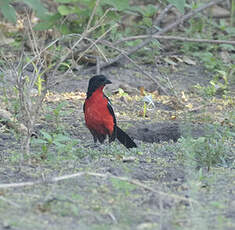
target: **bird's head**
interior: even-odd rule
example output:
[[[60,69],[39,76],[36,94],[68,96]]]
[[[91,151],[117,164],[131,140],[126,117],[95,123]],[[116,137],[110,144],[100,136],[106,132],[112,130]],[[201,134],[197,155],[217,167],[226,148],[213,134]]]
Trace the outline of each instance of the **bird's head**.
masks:
[[[105,77],[107,76],[101,75],[96,75],[92,77],[89,81],[87,95],[88,97],[92,95],[91,94],[99,88],[102,87],[102,90],[104,86],[108,84],[109,84],[113,83]]]

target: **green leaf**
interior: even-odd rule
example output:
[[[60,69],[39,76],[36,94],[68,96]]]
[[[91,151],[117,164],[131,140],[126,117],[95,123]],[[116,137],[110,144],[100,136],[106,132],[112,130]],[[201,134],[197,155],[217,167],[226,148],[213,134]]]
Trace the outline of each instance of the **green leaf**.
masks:
[[[46,131],[40,130],[40,132],[43,136],[44,138],[50,141],[52,140],[52,136],[48,133]]]
[[[64,24],[62,24],[56,27],[62,34],[67,34],[71,33],[71,32],[68,25]],[[67,65],[69,66],[68,63]],[[67,68],[69,68],[68,66]]]
[[[76,11],[74,7],[64,5],[60,5],[58,8],[58,12],[62,15],[65,16],[75,13]]]
[[[143,7],[137,6],[131,6],[128,8],[132,11],[130,12],[134,11],[140,13],[141,15],[145,15],[143,14],[145,13]]]
[[[16,23],[16,12],[14,8],[10,5],[10,0],[0,0],[0,10],[4,17],[9,21],[13,23]]]
[[[62,134],[58,134],[55,138],[55,141],[58,142],[66,142],[71,140],[71,138]]]
[[[152,25],[152,19],[148,17],[144,17],[142,20],[143,24],[148,27],[151,27]]]
[[[34,25],[34,30],[40,31],[49,29],[53,27],[57,22],[58,24],[58,21],[61,17],[62,16],[58,13],[51,15],[47,15],[42,22],[38,23],[35,27]]]
[[[144,16],[146,17],[150,17],[154,16],[155,12],[156,14],[157,9],[154,5],[150,4],[146,6],[145,5],[144,12]]]
[[[235,46],[227,44],[221,44],[220,47],[226,50],[231,51],[235,51]]]
[[[111,178],[111,182],[114,188],[118,190],[122,191],[127,195],[132,191],[137,188],[136,187],[136,186],[132,184],[127,181],[123,181],[118,179],[119,178]]]
[[[78,0],[55,0],[56,2],[61,3],[67,3],[78,2]]]
[[[56,106],[56,107],[53,111],[54,114],[57,115],[59,114],[61,110],[66,104],[66,102],[61,102],[60,104]]]
[[[102,5],[107,4],[112,6],[117,9],[117,10],[122,11],[129,8],[129,0],[115,0],[117,1],[109,0],[105,0],[101,1],[101,3]]]
[[[46,20],[45,22],[41,22],[34,26],[34,30],[37,31],[41,31],[49,29],[51,29],[54,25],[50,23],[49,24]]]
[[[235,27],[228,27],[224,30],[227,30],[225,31],[231,35],[229,36],[235,35]]]
[[[32,8],[36,13],[39,18],[43,19],[48,13],[47,9],[45,8],[40,0],[22,0],[22,2],[23,2]]]
[[[67,145],[63,144],[59,143],[61,142],[54,141],[53,144],[59,149],[63,148]]]
[[[185,0],[167,0],[167,1],[175,6],[180,12],[180,13],[184,14],[184,8],[186,3]]]
[[[32,142],[34,142],[34,144],[46,144],[49,143],[45,140],[41,139],[36,139]]]

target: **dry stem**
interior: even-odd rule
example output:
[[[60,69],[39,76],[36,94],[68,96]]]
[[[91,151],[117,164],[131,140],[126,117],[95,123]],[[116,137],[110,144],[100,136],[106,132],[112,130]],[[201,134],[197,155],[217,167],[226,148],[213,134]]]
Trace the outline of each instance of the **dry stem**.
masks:
[[[121,39],[115,42],[114,45],[117,45],[123,42],[140,39],[149,39],[153,40],[154,39],[171,40],[175,40],[185,42],[193,42],[202,43],[219,44],[226,44],[235,45],[235,41],[223,40],[219,40],[203,39],[199,39],[191,38],[176,36],[171,36],[153,35],[139,35],[137,36],[132,36],[124,38]]]
[[[111,178],[119,180],[128,182],[148,191],[155,193],[161,196],[168,197],[169,197],[175,200],[188,202],[191,204],[195,204],[199,205],[199,202],[190,198],[186,198],[186,197],[175,194],[159,191],[151,187],[140,182],[140,181],[125,177],[123,177],[115,176],[109,173],[101,174],[103,173],[87,172],[81,172],[73,174],[60,176],[58,177],[54,177],[48,180],[44,181],[46,183],[50,183],[57,182],[74,178],[84,176],[91,176],[105,178]],[[43,181],[35,181],[36,182],[26,182],[16,183],[4,184],[0,184],[0,189],[12,188],[28,186],[32,186],[43,183]]]

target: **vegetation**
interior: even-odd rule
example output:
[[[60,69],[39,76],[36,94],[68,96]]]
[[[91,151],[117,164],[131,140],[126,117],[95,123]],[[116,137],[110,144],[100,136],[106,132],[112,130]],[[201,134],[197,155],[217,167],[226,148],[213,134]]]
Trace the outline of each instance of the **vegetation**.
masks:
[[[235,2],[214,1],[166,0],[159,1],[103,0],[0,0],[0,164],[0,228],[25,229],[136,229],[140,230],[157,229],[234,229],[234,177],[235,157],[234,153],[235,133],[234,91],[235,87],[235,28]],[[117,142],[94,147],[90,136],[85,126],[82,109],[88,80],[94,72],[107,74],[113,82],[113,88],[107,90],[107,95],[111,98],[120,126],[137,139],[138,148],[128,151]]]

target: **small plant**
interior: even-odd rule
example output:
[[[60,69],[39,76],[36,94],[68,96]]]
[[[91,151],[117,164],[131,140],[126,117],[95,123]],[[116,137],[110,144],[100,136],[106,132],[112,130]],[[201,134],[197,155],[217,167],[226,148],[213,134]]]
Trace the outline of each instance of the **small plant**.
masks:
[[[39,138],[33,140],[33,144],[35,145],[39,145],[40,148],[41,146],[41,150],[40,157],[43,159],[48,159],[48,157],[52,156],[49,151],[50,151],[52,147],[55,152],[57,156],[65,152],[67,153],[73,150],[73,148],[77,143],[77,141],[72,139],[67,135],[59,133],[60,134],[46,132],[46,131],[41,130],[40,133],[41,133],[41,137],[37,137]]]
[[[184,0],[167,0],[168,2],[172,4],[183,14],[184,12],[184,8],[186,4],[186,1]]]
[[[209,96],[210,97],[215,96],[216,92],[216,91],[215,87],[211,85],[207,86],[202,86],[199,84],[195,85],[194,88],[196,88],[198,90],[199,94],[200,94],[207,97]]]
[[[201,94],[207,96],[211,97],[217,95],[215,94],[219,94],[226,95],[228,88],[229,84],[228,83],[228,79],[227,75],[229,75],[224,71],[220,70],[216,70],[217,73],[215,75],[213,79],[209,83],[211,84],[205,87],[204,87],[199,84],[196,85],[195,88],[198,89]]]
[[[180,146],[180,150],[182,154],[184,159],[190,164],[196,167],[207,167],[209,171],[212,166],[218,165],[216,166],[221,165],[226,166],[230,164],[227,160],[231,154],[231,148],[228,143],[230,142],[233,137],[234,133],[231,132],[227,129],[223,129],[210,125],[205,132],[207,133],[206,135],[198,138],[199,139],[194,139],[190,136],[185,138],[184,137],[179,139]]]
[[[60,0],[55,0],[58,4],[57,8],[57,12],[46,17],[37,25],[36,25],[35,29],[40,30],[45,30],[54,27],[64,34],[73,33],[82,33],[86,27],[92,26],[96,25],[97,18],[103,18],[107,17],[107,19],[100,28],[100,32],[103,33],[106,25],[112,23],[116,20],[120,20],[120,15],[116,12],[122,11],[129,7],[129,1],[111,1],[107,0],[103,1],[87,0],[66,0],[68,1]],[[90,18],[93,13],[95,14],[93,16],[90,22]],[[70,20],[66,19],[73,15]],[[95,33],[99,36],[99,31]],[[95,9],[95,12],[92,11]],[[60,21],[63,20],[63,23]]]
[[[60,123],[61,119],[60,118],[63,112],[62,113],[62,109],[66,106],[66,102],[63,102],[59,104],[59,106],[58,104],[54,110],[53,108],[53,112],[52,110],[54,116],[52,118],[54,123],[56,127],[54,128],[56,128],[55,132],[58,133],[59,133],[62,128],[63,130],[63,126],[61,129],[61,121]]]
[[[145,97],[144,95],[143,102],[144,102],[143,107],[143,117],[146,117],[147,110],[151,110],[155,108],[155,104],[154,103],[151,95],[146,95]]]
[[[33,140],[33,143],[35,147],[39,147],[41,150],[40,157],[43,159],[53,158],[54,154],[51,154],[55,151],[56,155],[60,155],[65,152],[67,156],[70,153],[75,151],[74,146],[77,145],[78,140],[75,140],[71,138],[68,134],[64,132],[64,127],[61,121],[62,115],[66,115],[68,111],[63,111],[63,109],[66,105],[68,103],[64,102],[60,102],[54,109],[50,109],[49,114],[45,115],[47,122],[51,122],[53,125],[52,129],[48,131],[42,130],[40,130],[40,134],[41,134],[38,138]]]
[[[214,71],[217,67],[218,69],[219,61],[216,57],[212,52],[207,52],[203,51],[205,52],[198,52],[193,54],[198,57],[199,57],[199,58],[202,62],[206,68],[207,69],[210,71]]]
[[[123,181],[118,179],[119,178],[111,178],[111,182],[113,187],[118,190],[121,191],[127,196],[131,193],[130,192],[134,190],[135,188],[136,190],[136,186],[132,184],[127,181]]]

